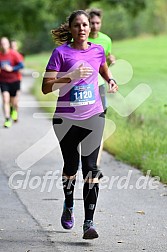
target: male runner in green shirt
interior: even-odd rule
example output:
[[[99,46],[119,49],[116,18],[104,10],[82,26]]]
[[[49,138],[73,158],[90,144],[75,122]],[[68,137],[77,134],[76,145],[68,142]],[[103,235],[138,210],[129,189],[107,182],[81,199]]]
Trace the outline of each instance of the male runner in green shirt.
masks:
[[[115,62],[115,58],[112,54],[111,56],[112,42],[112,41],[110,37],[100,31],[102,22],[102,11],[98,9],[91,9],[87,10],[88,14],[89,14],[91,27],[91,31],[89,35],[88,41],[93,43],[102,45],[104,49],[108,65],[116,63]],[[105,82],[103,78],[101,77],[99,77],[99,89],[101,97],[104,110],[105,112],[107,108],[106,100],[105,91]]]

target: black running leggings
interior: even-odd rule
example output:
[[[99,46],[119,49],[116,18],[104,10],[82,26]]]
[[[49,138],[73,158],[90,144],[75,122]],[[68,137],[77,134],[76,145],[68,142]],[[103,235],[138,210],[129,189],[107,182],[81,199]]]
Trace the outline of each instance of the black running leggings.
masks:
[[[88,119],[84,120],[73,120],[65,118],[54,116],[53,121],[53,125],[55,133],[59,141],[62,154],[64,161],[63,173],[68,176],[72,176],[76,174],[78,169],[80,157],[78,145],[81,144],[81,154],[82,168],[83,178],[97,178],[95,177],[102,178],[102,173],[98,169],[96,164],[99,150],[102,138],[104,127],[105,120],[103,112],[102,114],[98,114]]]

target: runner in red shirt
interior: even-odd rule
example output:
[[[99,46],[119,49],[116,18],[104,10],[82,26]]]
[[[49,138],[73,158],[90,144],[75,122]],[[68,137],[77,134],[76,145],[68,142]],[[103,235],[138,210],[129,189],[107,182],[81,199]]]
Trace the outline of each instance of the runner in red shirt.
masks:
[[[0,86],[2,94],[3,108],[5,119],[4,127],[8,128],[11,127],[12,123],[10,117],[10,104],[12,104],[12,106],[18,113],[18,105],[15,99],[14,98],[16,95],[18,90],[20,90],[20,75],[19,70],[23,68],[24,66],[22,60],[22,59],[19,53],[11,49],[10,50],[10,45],[9,41],[6,37],[2,37],[0,40]]]

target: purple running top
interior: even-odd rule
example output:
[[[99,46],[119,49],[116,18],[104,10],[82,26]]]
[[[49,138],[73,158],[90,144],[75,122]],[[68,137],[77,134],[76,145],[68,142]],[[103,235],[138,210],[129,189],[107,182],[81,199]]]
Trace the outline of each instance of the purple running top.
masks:
[[[102,46],[98,45],[88,42],[89,46],[87,50],[80,50],[72,48],[68,43],[66,43],[54,49],[47,65],[46,70],[53,70],[58,72],[58,78],[76,69],[82,64],[87,67],[91,67],[93,71],[93,74],[87,78],[74,80],[60,88],[55,114],[58,116],[76,120],[82,120],[87,119],[99,113],[103,112],[102,104],[99,92],[98,81],[98,75],[100,66],[103,66],[106,61],[104,50]]]

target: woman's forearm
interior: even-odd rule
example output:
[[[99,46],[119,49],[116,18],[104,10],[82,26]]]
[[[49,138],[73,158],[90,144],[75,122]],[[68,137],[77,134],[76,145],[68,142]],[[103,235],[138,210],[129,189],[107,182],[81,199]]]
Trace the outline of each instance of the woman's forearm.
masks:
[[[63,78],[55,79],[45,78],[44,76],[42,84],[42,92],[45,94],[49,93],[61,88],[63,86],[72,81],[71,80],[70,78]]]
[[[42,88],[42,92],[45,94],[49,93],[61,88],[62,87],[73,80],[79,80],[85,78],[87,78],[92,75],[93,71],[92,68],[88,67],[84,67],[83,62],[80,66],[73,71],[71,72],[69,72],[60,78],[57,79],[57,76],[58,72],[52,71],[46,71],[43,79]]]
[[[100,68],[100,72],[99,70],[101,76],[103,77],[106,82],[108,82],[109,79],[113,78],[112,75],[112,74],[109,69],[106,63]]]

